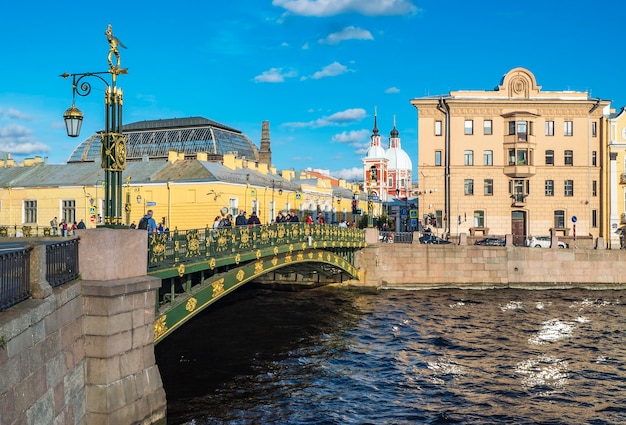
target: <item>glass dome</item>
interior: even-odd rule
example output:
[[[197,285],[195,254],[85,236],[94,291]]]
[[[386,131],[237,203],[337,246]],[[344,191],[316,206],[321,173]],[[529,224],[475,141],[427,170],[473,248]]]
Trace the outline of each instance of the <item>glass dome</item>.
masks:
[[[217,122],[200,117],[143,121],[129,124],[123,126],[123,131],[127,139],[127,161],[138,161],[148,159],[167,159],[169,151],[175,151],[194,158],[198,152],[207,153],[210,158],[230,153],[234,153],[239,158],[245,158],[252,161],[258,161],[258,148],[251,140],[240,131]],[[83,162],[96,162],[100,161],[101,140],[100,133],[92,135],[75,148],[68,159],[68,163]]]

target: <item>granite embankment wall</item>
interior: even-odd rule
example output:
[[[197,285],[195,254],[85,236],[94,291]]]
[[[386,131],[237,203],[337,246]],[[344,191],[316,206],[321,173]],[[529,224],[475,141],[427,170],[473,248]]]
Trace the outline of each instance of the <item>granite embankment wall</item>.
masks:
[[[132,424],[137,425],[164,424],[166,416],[166,399],[154,354],[155,292],[160,285],[160,280],[146,276],[147,264],[146,253],[147,233],[129,230],[93,229],[79,231],[79,267],[82,279],[52,289],[45,279],[45,245],[36,246],[31,257],[31,286],[33,297],[0,314],[0,425],[15,424],[43,425],[66,424],[103,425]]]
[[[458,288],[477,289],[500,288],[551,289],[563,288],[626,289],[626,251],[593,249],[546,249],[509,246],[505,247],[491,247],[448,245],[398,244],[375,243],[358,252],[355,259],[356,265],[361,271],[360,285],[382,288]]]

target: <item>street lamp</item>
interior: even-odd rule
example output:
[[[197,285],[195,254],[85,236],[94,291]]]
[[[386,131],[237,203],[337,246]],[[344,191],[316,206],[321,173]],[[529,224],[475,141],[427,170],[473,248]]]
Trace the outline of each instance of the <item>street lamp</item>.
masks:
[[[122,133],[122,115],[123,97],[121,88],[116,86],[117,75],[128,74],[128,69],[120,67],[120,58],[118,46],[126,48],[112,33],[111,25],[109,24],[105,33],[110,47],[108,55],[109,70],[101,72],[77,73],[65,73],[60,76],[66,79],[72,76],[72,105],[63,115],[68,136],[73,137],[79,136],[84,114],[75,105],[75,96],[88,96],[91,92],[91,85],[87,78],[94,77],[104,83],[106,87],[104,99],[105,107],[105,130],[100,134],[101,142],[101,167],[105,170],[104,203],[104,227],[116,227],[122,225],[122,172],[126,167],[126,138]],[[101,75],[111,74],[111,83]],[[113,55],[117,61],[111,60]]]

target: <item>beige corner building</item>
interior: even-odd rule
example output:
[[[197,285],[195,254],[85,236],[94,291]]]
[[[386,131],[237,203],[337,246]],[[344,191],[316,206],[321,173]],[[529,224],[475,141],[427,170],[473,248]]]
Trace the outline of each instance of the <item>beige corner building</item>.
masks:
[[[593,98],[587,92],[571,91],[543,91],[530,71],[523,68],[515,68],[508,72],[493,90],[458,90],[442,96],[432,96],[410,100],[418,112],[418,177],[421,196],[419,201],[420,215],[431,214],[436,218],[438,231],[449,234],[490,235],[512,234],[514,243],[521,246],[528,236],[572,236],[610,239],[608,215],[604,210],[603,181],[603,159],[606,155],[608,118],[610,113],[610,101]]]
[[[611,114],[608,119],[608,145],[607,154],[604,158],[604,178],[608,182],[605,188],[605,197],[608,201],[607,216],[607,238],[609,241],[609,246],[614,249],[620,247],[624,244],[626,235],[626,109],[622,107],[619,111]]]

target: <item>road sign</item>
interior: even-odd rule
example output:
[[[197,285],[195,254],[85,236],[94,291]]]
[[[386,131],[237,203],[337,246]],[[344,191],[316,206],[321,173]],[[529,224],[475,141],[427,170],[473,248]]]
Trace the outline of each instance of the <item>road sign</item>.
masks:
[[[251,195],[252,197],[256,197],[256,189],[251,189]]]
[[[406,208],[402,208],[401,211],[401,215],[404,216],[408,215],[408,209]]]
[[[95,215],[95,207],[90,207],[89,211],[90,215],[93,215],[91,216]]]
[[[146,202],[146,206],[156,206],[157,204],[157,203],[153,201],[148,201],[150,202]]]
[[[571,220],[572,220],[573,223],[576,223],[577,222],[577,218],[576,216],[572,216]]]
[[[296,192],[295,197],[296,200],[300,200],[302,196],[300,192]]]
[[[90,222],[94,223],[95,221],[95,215],[91,215],[90,218]]]
[[[417,219],[418,217],[418,211],[415,209],[411,209],[409,212],[410,218],[413,219]]]

